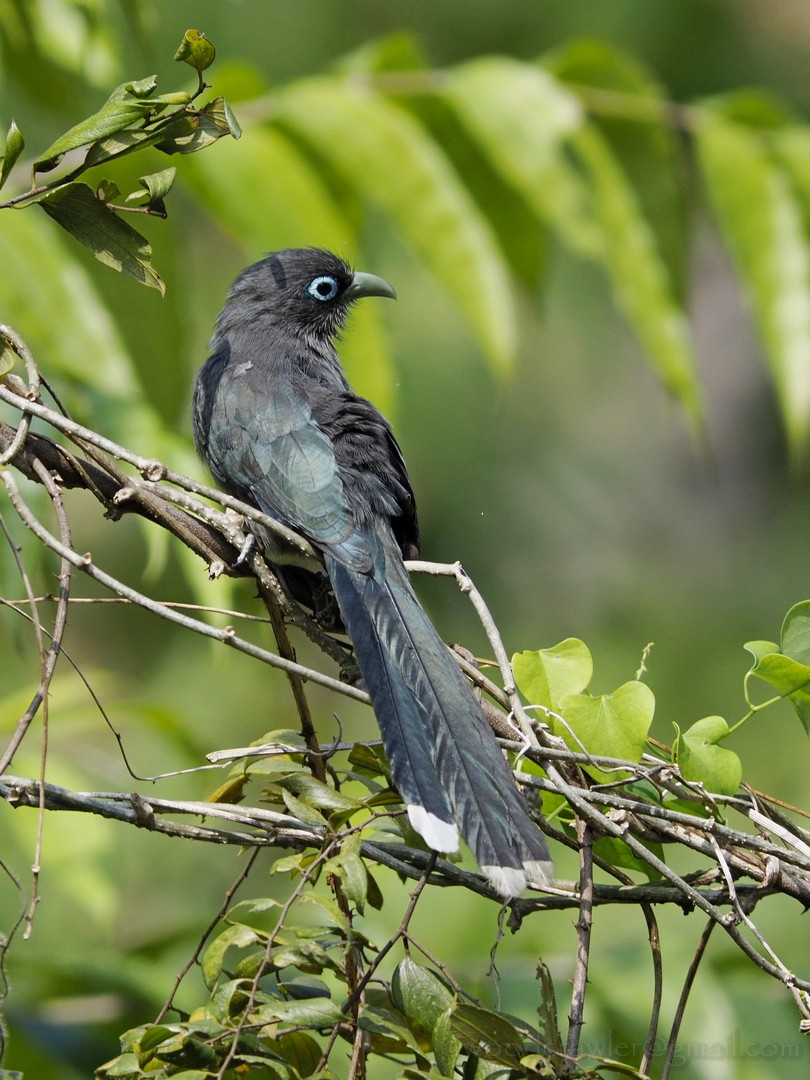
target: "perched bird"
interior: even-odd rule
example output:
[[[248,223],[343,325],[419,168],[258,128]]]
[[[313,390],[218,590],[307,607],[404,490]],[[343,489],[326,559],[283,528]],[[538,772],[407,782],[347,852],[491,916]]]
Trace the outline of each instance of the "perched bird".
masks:
[[[402,560],[419,554],[419,535],[414,498],[402,453],[387,421],[373,405],[350,389],[334,346],[353,302],[366,296],[396,297],[393,287],[380,277],[353,271],[341,258],[319,249],[284,249],[247,268],[235,281],[217,321],[210,356],[196,378],[193,406],[194,442],[221,488],[305,536],[321,557],[381,730],[383,745],[412,826],[435,852],[452,852],[458,849],[459,828],[490,884],[504,897],[518,895],[528,882],[543,884],[551,868],[545,839],[530,818],[507,763],[469,685],[417,599]],[[267,560],[283,567],[291,556],[267,529],[255,532]]]

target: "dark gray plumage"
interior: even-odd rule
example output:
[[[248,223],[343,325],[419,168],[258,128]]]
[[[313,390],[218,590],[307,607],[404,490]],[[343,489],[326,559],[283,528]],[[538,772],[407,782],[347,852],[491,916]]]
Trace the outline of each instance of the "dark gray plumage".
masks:
[[[193,409],[194,441],[220,487],[306,536],[321,555],[377,717],[393,775],[413,825],[435,851],[456,851],[459,827],[484,873],[502,896],[517,895],[529,880],[541,884],[551,868],[545,840],[531,821],[508,766],[467,683],[415,596],[402,560],[419,554],[419,535],[413,494],[401,451],[387,421],[370,402],[356,395],[347,383],[334,344],[354,299],[371,295],[395,297],[392,287],[378,277],[354,272],[342,259],[318,249],[283,250],[248,268],[235,282],[216,324],[211,356],[196,378]],[[288,556],[266,531],[256,535],[270,561],[283,564]]]

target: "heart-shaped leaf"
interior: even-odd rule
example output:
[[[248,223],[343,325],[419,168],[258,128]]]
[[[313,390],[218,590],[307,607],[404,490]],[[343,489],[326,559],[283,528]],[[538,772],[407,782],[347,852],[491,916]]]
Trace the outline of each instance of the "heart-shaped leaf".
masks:
[[[516,682],[522,694],[531,704],[557,710],[561,699],[567,695],[579,693],[587,687],[593,674],[593,664],[591,655],[585,643],[575,638],[567,638],[552,648],[516,653],[511,662]]]
[[[729,727],[721,716],[710,716],[699,720],[679,736],[677,758],[682,775],[687,780],[702,783],[707,790],[721,795],[733,795],[738,790],[742,776],[742,765],[737,754],[716,744],[729,734]]]

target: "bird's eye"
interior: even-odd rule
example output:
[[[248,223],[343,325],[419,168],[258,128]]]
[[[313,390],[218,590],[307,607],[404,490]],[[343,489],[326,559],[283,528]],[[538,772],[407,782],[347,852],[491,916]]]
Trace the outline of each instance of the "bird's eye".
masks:
[[[325,275],[314,278],[307,287],[307,293],[316,300],[321,301],[329,301],[335,298],[339,290],[338,282],[332,275]]]

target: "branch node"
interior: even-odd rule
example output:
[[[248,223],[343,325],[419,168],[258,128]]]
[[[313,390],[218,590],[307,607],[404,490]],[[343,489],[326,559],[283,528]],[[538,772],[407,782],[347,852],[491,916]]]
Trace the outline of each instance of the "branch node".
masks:
[[[141,475],[147,480],[151,482],[158,482],[164,479],[168,473],[167,467],[159,461],[153,460],[145,464],[141,469]]]

